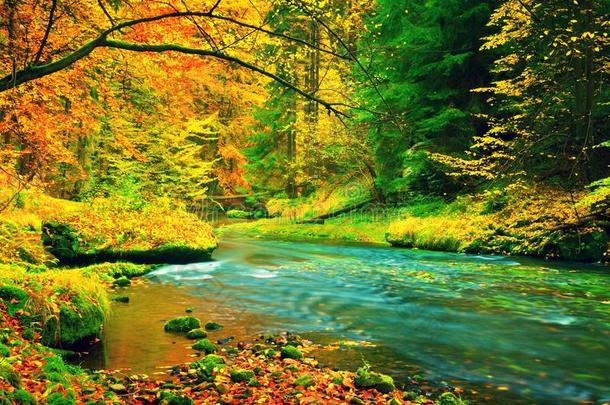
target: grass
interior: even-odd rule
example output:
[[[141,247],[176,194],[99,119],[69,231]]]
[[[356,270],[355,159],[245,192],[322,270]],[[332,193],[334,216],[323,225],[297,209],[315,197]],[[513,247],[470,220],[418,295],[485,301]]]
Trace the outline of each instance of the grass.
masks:
[[[475,253],[531,256],[558,259],[584,261],[608,261],[610,255],[608,234],[600,226],[586,225],[578,228],[578,232],[570,228],[561,228],[567,223],[574,223],[587,215],[587,209],[573,205],[573,197],[577,200],[582,197],[554,189],[517,187],[509,189],[493,190],[477,195],[464,195],[449,203],[439,198],[422,198],[414,199],[404,206],[383,208],[368,207],[363,210],[325,220],[323,224],[298,224],[290,210],[281,211],[281,217],[225,226],[219,232],[295,240],[316,239],[357,242],[388,243],[394,246],[432,250]],[[305,206],[293,212],[309,212]]]

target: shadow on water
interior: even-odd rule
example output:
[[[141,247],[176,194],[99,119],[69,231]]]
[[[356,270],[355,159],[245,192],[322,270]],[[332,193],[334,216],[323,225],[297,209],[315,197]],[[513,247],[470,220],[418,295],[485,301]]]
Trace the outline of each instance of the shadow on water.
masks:
[[[610,277],[604,267],[549,263],[532,260],[393,249],[374,246],[292,242],[226,238],[214,256],[215,262],[163,267],[149,275],[150,282],[127,289],[131,304],[116,304],[101,344],[85,359],[84,365],[96,368],[128,368],[135,372],[152,374],[161,371],[155,367],[188,361],[193,353],[184,337],[163,333],[163,321],[182,314],[190,306],[203,322],[212,320],[225,325],[224,330],[211,334],[212,339],[234,336],[237,341],[262,333],[287,330],[299,332],[317,342],[368,341],[375,346],[318,353],[322,362],[333,367],[356,369],[364,360],[404,381],[411,375],[418,374],[431,381],[461,386],[475,402],[510,403],[602,403],[610,400]]]

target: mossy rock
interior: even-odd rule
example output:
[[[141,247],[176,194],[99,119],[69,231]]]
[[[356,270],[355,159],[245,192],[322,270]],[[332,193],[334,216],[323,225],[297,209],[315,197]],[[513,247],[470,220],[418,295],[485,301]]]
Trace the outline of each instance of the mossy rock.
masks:
[[[161,263],[184,264],[211,260],[211,256],[216,246],[215,242],[204,247],[192,246],[187,242],[176,242],[166,243],[153,248],[131,248],[127,249],[115,248],[105,248],[103,243],[98,247],[95,242],[95,238],[86,244],[78,230],[71,225],[55,221],[42,224],[42,241],[46,250],[58,259],[61,263],[71,265],[84,265],[108,262],[129,262],[141,264],[156,264]]]
[[[122,303],[129,303],[130,301],[130,297],[128,296],[121,295],[119,296],[115,296],[111,298],[112,301]]]
[[[105,314],[102,308],[95,303],[76,295],[72,299],[70,304],[61,304],[58,320],[54,319],[47,322],[44,327],[42,332],[41,343],[47,346],[54,347],[73,347],[99,336],[101,328],[105,319]]]
[[[131,281],[126,277],[124,276],[122,276],[115,280],[114,279],[113,285],[117,287],[126,287],[130,285],[131,285]]]
[[[250,380],[255,377],[255,376],[254,372],[250,370],[240,369],[235,369],[231,370],[231,380],[236,383],[242,382],[246,382]]]
[[[281,349],[281,358],[284,359],[288,358],[291,359],[303,359],[303,355],[296,347],[289,345],[285,346]]]
[[[159,398],[158,405],[193,405],[194,401],[188,397],[183,395],[178,395],[174,393],[168,391],[164,391],[159,394]]]
[[[33,329],[29,328],[27,328],[23,331],[22,336],[25,340],[32,341],[35,339],[35,335]]]
[[[207,333],[204,329],[200,328],[196,328],[198,329],[193,329],[188,332],[186,336],[189,339],[202,339],[207,337]]]
[[[261,385],[261,384],[258,379],[255,378],[251,378],[248,382],[248,384],[247,385],[251,387],[260,387]]]
[[[466,402],[452,393],[450,392],[446,392],[442,394],[441,394],[437,400],[435,402],[436,405],[466,405]]]
[[[17,311],[23,308],[24,305],[29,296],[25,290],[16,286],[10,285],[4,285],[0,287],[0,300],[4,301],[7,307],[8,311],[11,316],[14,316]]]
[[[220,356],[213,354],[207,354],[203,359],[196,363],[194,363],[195,366],[203,371],[206,376],[211,376],[214,369],[219,369],[224,367],[225,363],[224,359]]]
[[[194,350],[202,352],[208,354],[215,353],[217,349],[215,345],[210,341],[207,339],[202,339],[191,346]]]
[[[363,389],[374,389],[382,393],[388,393],[396,389],[392,377],[379,373],[372,372],[368,370],[369,369],[364,367],[357,370],[356,376],[354,379],[355,387]]]
[[[298,387],[308,388],[315,385],[315,382],[313,376],[309,375],[303,375],[299,377],[294,381],[293,386]]]
[[[197,318],[190,316],[186,316],[184,317],[179,317],[171,320],[165,323],[164,328],[165,332],[182,332],[186,333],[192,330],[201,328],[201,321]]]
[[[215,322],[207,322],[205,325],[205,329],[208,331],[215,331],[220,330],[224,327],[222,325]]]

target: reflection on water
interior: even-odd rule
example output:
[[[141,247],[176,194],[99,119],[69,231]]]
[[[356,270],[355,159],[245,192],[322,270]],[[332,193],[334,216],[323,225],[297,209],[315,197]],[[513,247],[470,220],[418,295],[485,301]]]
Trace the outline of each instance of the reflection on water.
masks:
[[[234,335],[238,341],[258,333],[285,330],[298,331],[318,341],[363,340],[375,342],[377,347],[336,354],[320,353],[323,362],[353,369],[365,360],[399,378],[418,373],[433,381],[455,384],[480,392],[477,399],[491,396],[492,402],[553,403],[602,403],[610,400],[610,291],[608,271],[600,266],[579,267],[508,258],[415,251],[356,245],[345,246],[277,241],[226,239],[216,253],[214,262],[160,268],[149,276],[151,283],[127,290],[133,301],[127,305],[116,304],[102,344],[86,361],[89,366],[116,368],[128,367],[137,372],[153,373],[155,365],[178,363],[189,359],[190,351],[184,338],[165,334],[162,330],[163,320],[183,314],[186,307],[194,307],[196,315],[204,321],[213,320],[225,325],[225,329],[212,335],[213,339]]]

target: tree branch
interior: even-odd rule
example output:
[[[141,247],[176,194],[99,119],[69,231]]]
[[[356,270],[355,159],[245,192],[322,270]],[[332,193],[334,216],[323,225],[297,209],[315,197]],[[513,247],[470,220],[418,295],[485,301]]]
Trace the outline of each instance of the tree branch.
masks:
[[[33,60],[33,64],[38,64],[42,56],[42,54],[47,42],[54,22],[54,16],[57,6],[58,0],[52,0],[52,2],[47,25],[44,35],[42,39],[38,50]]]
[[[325,107],[329,111],[339,116],[343,116],[347,117],[347,115],[335,107],[337,104],[327,102],[303,90],[282,78],[257,66],[232,56],[216,51],[191,48],[173,44],[142,44],[132,43],[114,40],[104,40],[98,46],[138,52],[152,52],[159,53],[171,51],[186,54],[204,56],[208,56],[234,63],[249,70],[253,71],[265,76],[294,91],[307,99],[314,101]]]

